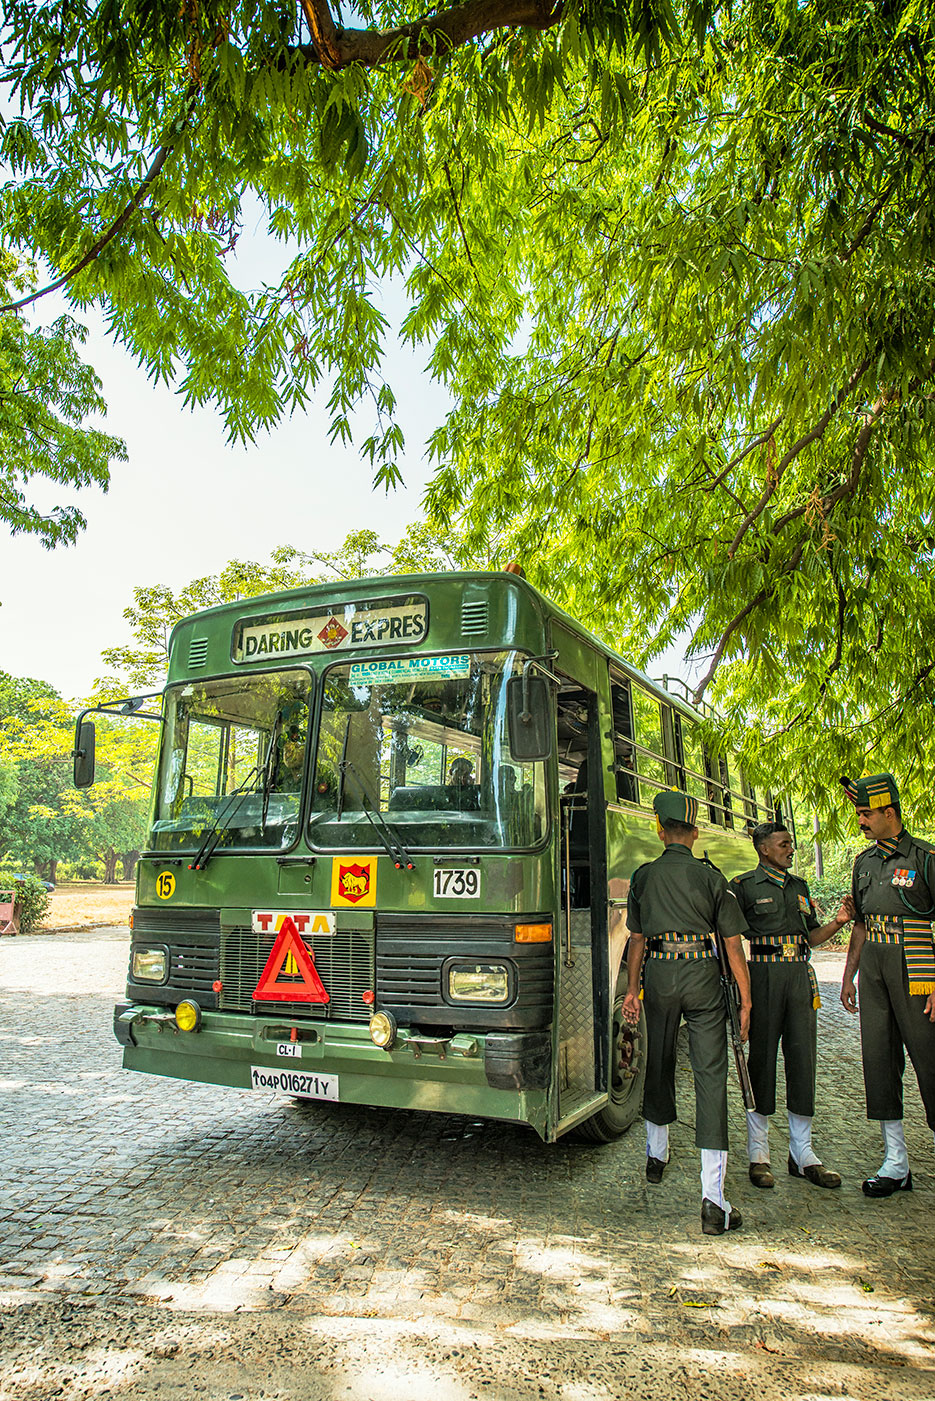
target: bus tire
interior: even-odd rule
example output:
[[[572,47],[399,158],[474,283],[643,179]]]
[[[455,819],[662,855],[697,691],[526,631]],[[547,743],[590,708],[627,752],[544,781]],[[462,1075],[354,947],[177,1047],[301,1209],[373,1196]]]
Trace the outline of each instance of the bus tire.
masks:
[[[641,1006],[639,1026],[631,1027],[623,1018],[623,1000],[626,988],[626,971],[624,967],[617,986],[613,1016],[609,1098],[608,1103],[594,1115],[577,1126],[573,1135],[581,1141],[592,1143],[608,1143],[622,1136],[641,1114],[646,1070],[646,1019]]]

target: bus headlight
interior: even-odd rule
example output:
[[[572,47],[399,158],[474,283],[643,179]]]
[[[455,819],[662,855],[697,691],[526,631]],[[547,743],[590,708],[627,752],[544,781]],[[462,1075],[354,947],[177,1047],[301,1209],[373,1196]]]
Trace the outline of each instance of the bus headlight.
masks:
[[[150,982],[157,983],[164,982],[167,974],[168,952],[166,948],[152,947],[133,947],[131,957],[131,981],[136,982]]]
[[[200,1028],[202,1017],[201,1009],[197,1003],[191,1000],[182,1000],[175,1009],[175,1022],[180,1031],[193,1032]]]
[[[397,1025],[395,1019],[390,1013],[383,1011],[375,1011],[369,1020],[369,1032],[372,1040],[377,1047],[386,1050],[390,1050],[395,1041],[397,1032]]]
[[[510,985],[509,970],[505,964],[494,963],[456,964],[449,966],[447,994],[450,1001],[496,1004],[504,1004],[510,999]]]

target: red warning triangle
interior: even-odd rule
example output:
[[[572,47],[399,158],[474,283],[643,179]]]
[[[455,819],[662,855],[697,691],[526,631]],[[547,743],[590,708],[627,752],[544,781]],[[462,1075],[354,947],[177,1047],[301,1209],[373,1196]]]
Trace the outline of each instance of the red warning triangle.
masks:
[[[253,1001],[309,1002],[328,1003],[330,998],[317,972],[312,952],[306,948],[291,917],[286,915],[253,995]],[[295,968],[302,981],[283,983],[276,982],[282,973],[283,966],[291,955]]]

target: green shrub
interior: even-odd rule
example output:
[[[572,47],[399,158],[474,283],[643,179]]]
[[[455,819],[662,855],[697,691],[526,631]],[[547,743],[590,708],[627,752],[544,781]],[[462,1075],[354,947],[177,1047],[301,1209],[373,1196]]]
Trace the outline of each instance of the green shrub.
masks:
[[[27,875],[24,880],[13,881],[12,876],[18,873],[12,868],[0,871],[0,889],[11,888],[15,890],[15,899],[20,905],[20,929],[22,933],[30,933],[41,923],[48,911],[50,903],[50,896],[39,879],[32,875]]]

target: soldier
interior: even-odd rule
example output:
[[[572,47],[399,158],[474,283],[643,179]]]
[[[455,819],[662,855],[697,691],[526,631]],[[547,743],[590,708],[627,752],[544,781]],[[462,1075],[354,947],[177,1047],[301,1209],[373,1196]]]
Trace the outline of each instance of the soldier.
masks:
[[[761,823],[750,833],[759,861],[757,867],[730,882],[749,929],[752,1009],[750,1025],[749,1068],[757,1110],[747,1110],[749,1177],[754,1186],[772,1189],[776,1183],[770,1168],[768,1140],[769,1116],[775,1112],[777,1054],[781,1040],[784,1061],[789,1132],[788,1173],[825,1188],[839,1188],[841,1175],[824,1167],[811,1144],[817,1061],[817,1009],[820,1004],[816,977],[809,962],[810,948],[825,942],[853,919],[849,898],[832,920],[820,927],[806,882],[789,870],[794,860],[794,839],[782,823]]]
[[[841,1002],[851,1014],[857,1010],[854,976],[860,967],[860,1026],[867,1118],[880,1120],[885,1152],[884,1160],[877,1174],[861,1184],[868,1197],[887,1197],[896,1192],[913,1190],[902,1121],[905,1050],[913,1063],[929,1127],[935,1130],[935,950],[931,918],[935,912],[935,847],[908,834],[903,827],[897,785],[889,773],[852,780],[841,778],[848,797],[855,805],[860,830],[875,842],[857,855],[851,884],[855,918],[841,989]]]
[[[697,800],[679,791],[659,792],[654,800],[658,833],[665,849],[658,858],[634,871],[628,901],[628,991],[624,1001],[624,1016],[632,1025],[639,1023],[641,970],[647,1026],[647,1071],[644,1094],[647,1140],[646,1181],[660,1183],[668,1158],[668,1125],[676,1119],[675,1072],[677,1033],[683,1015],[687,1024],[696,1103],[696,1145],[701,1151],[702,1231],[714,1236],[741,1226],[741,1216],[724,1197],[728,1137],[727,1116],[727,1049],[724,996],[710,934],[715,927],[723,937],[730,965],[740,991],[742,1036],[746,1038],[751,1008],[749,978],[742,948],[743,917],[723,875],[710,864],[693,858],[692,847],[697,838]]]

